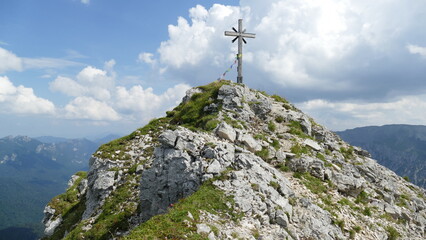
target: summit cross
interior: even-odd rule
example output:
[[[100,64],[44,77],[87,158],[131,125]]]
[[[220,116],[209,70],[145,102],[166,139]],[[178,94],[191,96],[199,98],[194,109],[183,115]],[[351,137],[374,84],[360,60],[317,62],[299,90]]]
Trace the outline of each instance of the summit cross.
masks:
[[[238,65],[237,69],[238,73],[237,79],[237,83],[241,83],[243,82],[242,69],[242,51],[243,41],[246,45],[247,44],[246,40],[243,38],[255,38],[256,34],[252,33],[246,33],[246,32],[245,28],[243,31],[242,23],[242,19],[238,19],[238,32],[233,26],[233,31],[225,31],[225,36],[231,36],[235,37],[232,41],[233,44],[238,38],[238,53],[237,55]]]

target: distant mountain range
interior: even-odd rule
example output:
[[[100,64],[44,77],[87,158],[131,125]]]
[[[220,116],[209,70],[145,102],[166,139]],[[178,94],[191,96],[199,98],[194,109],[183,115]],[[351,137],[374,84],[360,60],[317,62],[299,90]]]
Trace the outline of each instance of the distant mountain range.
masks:
[[[95,141],[91,141],[87,139],[69,139],[53,137],[46,137],[32,138],[24,136],[9,136],[0,139],[0,239],[34,239],[41,235],[42,226],[41,221],[43,217],[43,209],[45,204],[53,197],[66,189],[68,180],[75,172],[88,169],[88,161],[92,153],[94,153],[101,144],[119,136],[111,135]],[[17,232],[21,232],[20,236]]]
[[[373,158],[377,160],[381,164],[393,170],[399,175],[408,177],[410,181],[421,187],[426,188],[426,126],[418,125],[387,125],[378,127],[378,126],[363,127],[337,132],[336,133],[343,139],[353,145],[359,146],[370,152]]]

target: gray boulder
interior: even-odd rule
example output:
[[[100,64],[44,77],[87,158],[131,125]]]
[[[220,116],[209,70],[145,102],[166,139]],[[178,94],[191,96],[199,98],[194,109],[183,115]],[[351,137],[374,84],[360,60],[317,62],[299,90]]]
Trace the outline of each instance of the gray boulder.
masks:
[[[226,139],[232,142],[234,142],[236,138],[236,131],[231,126],[224,122],[222,122],[218,127],[216,131],[216,134],[220,137],[224,139]]]

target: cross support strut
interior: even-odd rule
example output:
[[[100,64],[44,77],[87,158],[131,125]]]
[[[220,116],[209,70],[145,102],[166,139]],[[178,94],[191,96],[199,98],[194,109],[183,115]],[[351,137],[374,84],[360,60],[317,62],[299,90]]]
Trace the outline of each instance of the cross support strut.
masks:
[[[246,45],[247,41],[243,38],[255,38],[256,34],[252,33],[248,33],[244,32],[247,31],[244,29],[243,31],[242,20],[243,19],[239,19],[238,22],[238,32],[234,27],[233,30],[235,31],[225,31],[225,36],[231,36],[236,37],[231,41],[234,42],[238,39],[238,55],[237,53],[238,65],[237,69],[238,73],[237,78],[237,83],[241,83],[243,82],[242,69],[242,63],[243,59],[242,51],[243,41]]]

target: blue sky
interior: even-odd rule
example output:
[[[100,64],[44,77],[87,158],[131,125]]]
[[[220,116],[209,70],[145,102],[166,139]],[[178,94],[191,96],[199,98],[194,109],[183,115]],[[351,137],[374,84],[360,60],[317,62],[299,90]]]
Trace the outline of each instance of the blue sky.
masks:
[[[3,0],[0,4],[0,136],[12,135],[80,137],[101,135],[107,133],[127,134],[176,105],[188,88],[208,83],[218,78],[232,63],[236,49],[230,38],[223,36],[223,32],[236,26],[238,18],[243,18],[247,31],[257,33],[256,39],[249,39],[244,51],[244,81],[250,87],[284,96],[328,128],[338,130],[362,126],[401,123],[426,125],[426,88],[425,81],[426,67],[426,2],[421,0],[404,1],[400,0],[389,1],[303,0],[178,1],[49,0]],[[237,73],[231,72],[226,77],[234,80]]]

